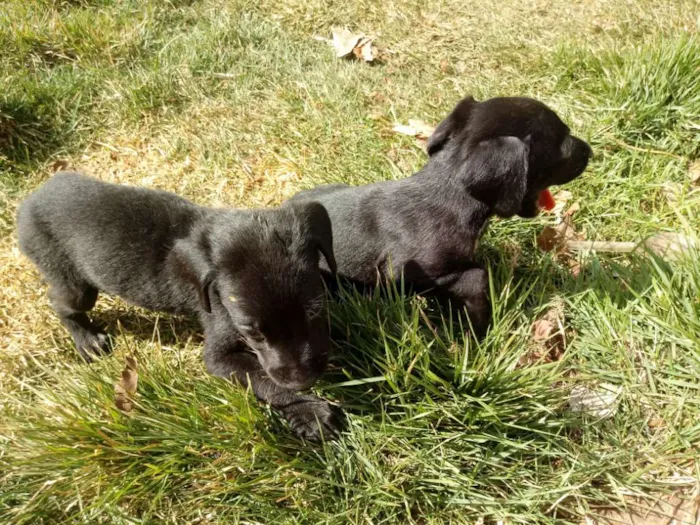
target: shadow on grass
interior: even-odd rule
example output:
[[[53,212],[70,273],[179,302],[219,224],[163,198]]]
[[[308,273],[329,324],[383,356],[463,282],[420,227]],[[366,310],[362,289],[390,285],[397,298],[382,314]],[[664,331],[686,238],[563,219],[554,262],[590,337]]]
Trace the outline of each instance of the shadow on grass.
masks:
[[[126,311],[120,308],[111,309],[88,313],[104,331],[115,340],[125,336],[132,336],[139,340],[156,342],[163,346],[174,346],[189,340],[193,340],[198,343],[203,343],[203,335],[201,326],[195,317],[160,314],[154,318],[153,314],[143,314],[137,311],[130,309]]]
[[[73,141],[70,131],[73,125],[70,120],[61,117],[61,108],[63,103],[54,96],[41,90],[36,90],[30,95],[26,93],[10,93],[0,103],[0,154],[10,162],[17,165],[27,164],[44,161],[58,150],[64,149]]]

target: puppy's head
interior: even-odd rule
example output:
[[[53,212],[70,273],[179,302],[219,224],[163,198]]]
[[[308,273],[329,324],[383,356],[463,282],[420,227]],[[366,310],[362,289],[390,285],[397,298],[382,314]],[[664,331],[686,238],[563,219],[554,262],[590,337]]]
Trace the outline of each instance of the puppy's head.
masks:
[[[438,126],[428,142],[428,155],[448,164],[448,169],[456,171],[472,195],[489,206],[493,213],[503,217],[513,216],[532,217],[538,213],[538,199],[540,194],[550,186],[564,184],[578,177],[585,169],[592,154],[590,146],[584,141],[570,134],[569,129],[551,109],[536,100],[521,97],[507,98],[493,98],[481,103],[468,96],[460,102],[449,116]]]
[[[317,203],[307,203],[271,210],[256,210],[245,216],[242,223],[225,224],[219,220],[206,237],[208,246],[203,246],[208,268],[198,280],[201,306],[206,311],[228,316],[271,379],[280,386],[295,390],[309,388],[326,368],[329,346],[329,338],[325,308],[325,294],[319,266],[321,253],[334,273],[336,265],[332,248],[331,222],[324,207]]]

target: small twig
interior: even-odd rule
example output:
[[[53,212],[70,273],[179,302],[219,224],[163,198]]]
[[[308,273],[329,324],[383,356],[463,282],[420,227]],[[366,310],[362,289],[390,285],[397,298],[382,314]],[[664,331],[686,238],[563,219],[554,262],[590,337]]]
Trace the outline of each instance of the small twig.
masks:
[[[601,252],[607,252],[622,253],[633,252],[640,244],[633,242],[598,241],[567,241],[565,246],[574,251],[580,251],[589,250]]]
[[[568,240],[564,242],[566,248],[573,251],[581,251],[588,250],[601,252],[624,253],[647,250],[652,252],[659,256],[669,259],[674,259],[683,253],[687,253],[698,248],[697,240],[680,234],[669,232],[663,232],[652,236],[641,242],[584,241]]]

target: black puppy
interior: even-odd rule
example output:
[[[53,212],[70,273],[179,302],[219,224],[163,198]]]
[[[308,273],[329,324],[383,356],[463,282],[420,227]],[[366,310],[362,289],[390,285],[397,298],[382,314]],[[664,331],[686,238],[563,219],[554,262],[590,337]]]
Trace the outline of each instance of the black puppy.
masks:
[[[64,172],[55,175],[21,205],[17,216],[20,248],[37,266],[50,285],[49,295],[56,312],[73,337],[77,348],[85,358],[108,349],[107,338],[85,315],[95,304],[99,291],[119,296],[137,306],[179,314],[197,314],[205,332],[204,360],[210,373],[251,386],[256,396],[280,411],[296,433],[305,438],[334,437],[340,427],[339,412],[331,405],[317,397],[297,395],[296,391],[310,387],[325,369],[329,345],[323,285],[319,268],[319,251],[333,272],[335,268],[330,220],[322,204],[313,203],[271,210],[231,210],[203,208],[167,192],[104,183],[76,173]]]
[[[439,124],[428,143],[429,161],[423,169],[410,178],[355,187],[336,185],[317,187],[294,196],[289,202],[319,202],[325,206],[331,218],[334,232],[334,248],[340,276],[356,283],[371,285],[388,278],[401,276],[416,289],[433,292],[466,308],[476,335],[483,335],[491,318],[487,272],[473,260],[477,241],[491,215],[533,217],[538,213],[538,198],[549,186],[566,183],[581,175],[593,151],[586,142],[571,135],[568,128],[553,111],[540,102],[526,98],[495,98],[480,103],[469,97],[462,100],[445,120]]]

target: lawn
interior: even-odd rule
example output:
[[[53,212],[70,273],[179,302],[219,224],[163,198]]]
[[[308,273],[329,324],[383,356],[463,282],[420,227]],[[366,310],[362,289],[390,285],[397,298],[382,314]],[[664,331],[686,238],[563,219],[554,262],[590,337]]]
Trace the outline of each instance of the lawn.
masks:
[[[176,0],[5,0],[0,5],[0,517],[1,523],[583,523],[611,507],[646,506],[662,495],[690,496],[700,491],[700,261],[697,253],[673,261],[644,255],[588,253],[565,257],[539,250],[535,239],[557,216],[493,221],[479,248],[491,268],[494,325],[482,343],[463,337],[459,319],[427,300],[390,289],[367,297],[347,290],[329,302],[335,356],[316,392],[341,404],[348,415],[348,430],[338,442],[312,445],[294,439],[283,421],[244,390],[208,376],[201,360],[202,337],[192,320],[154,314],[102,296],[94,314],[116,341],[114,354],[90,365],[84,364],[50,308],[44,283],[17,247],[13,219],[19,201],[60,167],[75,166],[103,180],[172,190],[199,203],[214,206],[274,206],[301,189],[328,182],[362,183],[409,176],[427,161],[416,138],[394,133],[393,126],[415,118],[436,125],[464,94],[481,99],[502,95],[528,95],[546,102],[594,149],[596,155],[583,176],[567,187],[580,209],[572,215],[573,227],[587,240],[639,241],[658,232],[674,232],[696,239],[700,228],[700,192],[691,167],[700,157],[700,1],[614,0],[455,1]],[[374,36],[382,58],[375,63],[338,59],[326,41],[336,25]],[[133,411],[123,414],[114,405],[114,384],[128,354],[140,360],[139,383]],[[571,411],[571,391],[613,392],[608,415]],[[552,322],[556,331],[548,343],[535,338],[533,326],[544,318]]]

